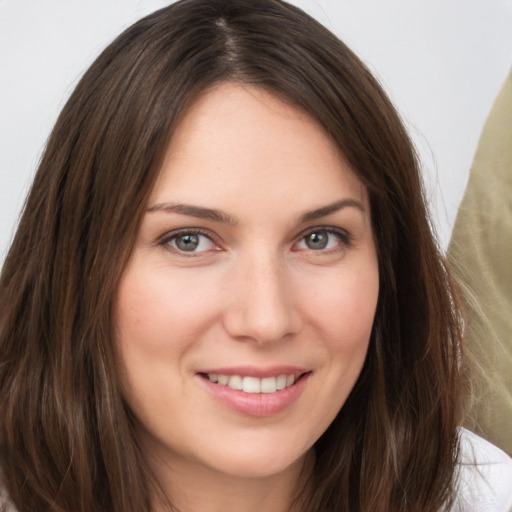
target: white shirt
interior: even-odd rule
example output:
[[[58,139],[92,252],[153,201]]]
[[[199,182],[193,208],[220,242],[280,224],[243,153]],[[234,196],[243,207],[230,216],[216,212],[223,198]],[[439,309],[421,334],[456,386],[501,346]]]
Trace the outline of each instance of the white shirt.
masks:
[[[457,496],[456,502],[451,511],[456,512],[508,512],[512,510],[512,459],[504,452],[492,444],[468,430],[460,428],[460,454]]]

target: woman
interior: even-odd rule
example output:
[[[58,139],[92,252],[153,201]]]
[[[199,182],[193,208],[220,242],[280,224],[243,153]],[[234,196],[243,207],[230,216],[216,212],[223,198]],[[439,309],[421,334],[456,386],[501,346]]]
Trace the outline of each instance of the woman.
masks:
[[[62,112],[49,141],[0,281],[1,461],[7,506],[23,511],[259,510],[292,511],[374,510],[433,511],[462,506],[459,447],[461,350],[460,316],[448,276],[431,233],[414,152],[395,111],[372,76],[343,43],[299,10],[279,1],[183,0],[138,22],[112,43],[88,70]],[[463,432],[461,446],[477,446],[480,441]]]

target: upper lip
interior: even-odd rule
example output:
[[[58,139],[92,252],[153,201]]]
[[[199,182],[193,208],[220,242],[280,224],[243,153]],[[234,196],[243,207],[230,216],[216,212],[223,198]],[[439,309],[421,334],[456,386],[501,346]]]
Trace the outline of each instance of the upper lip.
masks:
[[[248,366],[226,367],[218,367],[199,370],[197,373],[202,374],[234,375],[255,377],[259,378],[276,377],[280,375],[293,375],[298,376],[312,370],[310,369],[296,366],[286,365],[278,365],[280,366],[264,367]]]

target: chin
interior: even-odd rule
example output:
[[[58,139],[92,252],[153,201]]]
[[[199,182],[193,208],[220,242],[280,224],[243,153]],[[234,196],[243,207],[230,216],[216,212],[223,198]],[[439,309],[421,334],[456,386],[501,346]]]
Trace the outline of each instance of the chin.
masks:
[[[223,460],[218,460],[212,469],[235,478],[248,479],[262,479],[271,478],[290,471],[299,473],[302,468],[308,452],[294,456],[279,453],[275,454],[260,450],[258,454],[237,454]]]

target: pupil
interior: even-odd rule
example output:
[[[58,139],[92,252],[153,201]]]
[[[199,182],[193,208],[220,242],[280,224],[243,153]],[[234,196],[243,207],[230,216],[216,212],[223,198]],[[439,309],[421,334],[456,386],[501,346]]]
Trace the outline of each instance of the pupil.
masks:
[[[328,235],[324,232],[320,232],[316,233],[312,233],[307,236],[306,241],[306,245],[311,249],[318,250],[323,249],[327,246],[328,240]]]
[[[187,235],[182,235],[177,238],[176,244],[180,250],[187,251],[193,251],[198,247],[199,243],[199,236],[194,234],[185,234]]]

